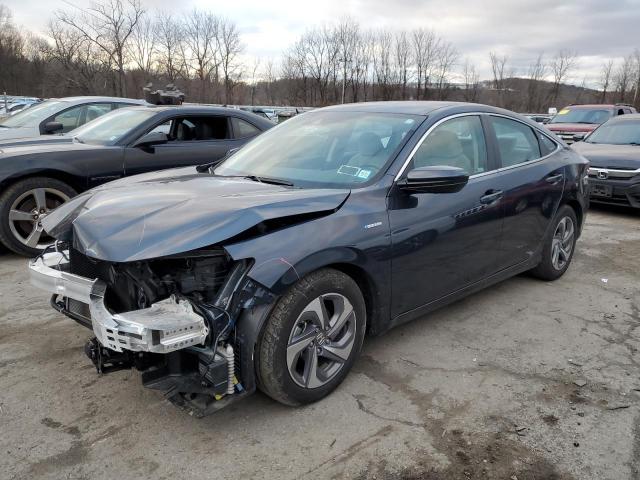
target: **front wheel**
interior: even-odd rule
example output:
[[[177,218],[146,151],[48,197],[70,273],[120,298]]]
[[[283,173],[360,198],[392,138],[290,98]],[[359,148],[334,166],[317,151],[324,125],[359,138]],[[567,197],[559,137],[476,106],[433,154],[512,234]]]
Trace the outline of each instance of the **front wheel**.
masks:
[[[26,256],[36,256],[48,245],[55,240],[44,232],[41,221],[52,210],[64,203],[77,194],[70,186],[56,179],[41,177],[23,179],[8,187],[0,197],[0,242],[15,253]]]
[[[268,320],[257,347],[257,370],[260,388],[274,399],[284,404],[294,406],[314,402],[329,394],[344,380],[360,352],[366,327],[366,309],[362,293],[353,279],[341,272],[331,269],[322,269],[308,275],[293,286],[278,302]]]
[[[563,275],[568,268],[572,259],[577,238],[577,219],[574,210],[570,207],[566,205],[560,207],[554,218],[551,230],[547,236],[543,245],[542,258],[541,262],[530,272],[535,276],[541,279],[550,281],[555,280]]]

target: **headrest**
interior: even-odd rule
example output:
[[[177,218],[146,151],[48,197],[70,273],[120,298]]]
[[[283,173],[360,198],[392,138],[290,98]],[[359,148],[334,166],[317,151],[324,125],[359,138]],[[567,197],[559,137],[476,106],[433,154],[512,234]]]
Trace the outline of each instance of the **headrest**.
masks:
[[[427,136],[423,149],[422,156],[437,157],[441,158],[452,157],[457,157],[464,154],[463,146],[457,135],[452,132],[444,130],[438,130]]]

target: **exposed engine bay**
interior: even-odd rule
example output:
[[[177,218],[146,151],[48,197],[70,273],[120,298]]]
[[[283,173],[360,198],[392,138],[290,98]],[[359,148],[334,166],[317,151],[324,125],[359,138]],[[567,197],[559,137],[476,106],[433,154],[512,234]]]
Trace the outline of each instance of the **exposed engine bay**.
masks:
[[[142,371],[142,382],[145,387],[162,391],[169,400],[198,416],[207,415],[255,389],[252,378],[247,393],[241,372],[242,338],[238,337],[236,323],[243,309],[252,307],[261,302],[270,303],[274,298],[268,291],[246,276],[251,261],[233,261],[220,246],[175,256],[127,263],[117,263],[93,259],[59,242],[31,263],[32,282],[49,282],[51,291],[51,277],[58,274],[51,303],[59,311],[94,331],[95,335],[85,346],[85,351],[100,374],[132,368]]]

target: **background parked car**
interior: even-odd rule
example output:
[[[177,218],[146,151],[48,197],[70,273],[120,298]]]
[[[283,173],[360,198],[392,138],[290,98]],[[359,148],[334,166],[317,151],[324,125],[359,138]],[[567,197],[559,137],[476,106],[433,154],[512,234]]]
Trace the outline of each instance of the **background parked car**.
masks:
[[[52,240],[42,230],[41,221],[49,212],[80,192],[117,178],[166,168],[199,164],[221,159],[231,150],[238,147],[275,124],[250,113],[230,109],[209,107],[130,107],[112,112],[64,136],[0,142],[0,242],[15,252],[24,255],[35,255]]]
[[[40,99],[16,99],[12,101],[7,103],[6,108],[2,102],[0,102],[0,120],[10,116],[12,116],[38,103],[40,103]]]
[[[0,140],[34,137],[34,136],[66,133],[111,111],[125,106],[140,105],[148,105],[144,100],[140,100],[111,97],[68,97],[57,99],[50,99],[10,117],[0,121]]]
[[[593,132],[583,141],[576,143],[571,147],[590,161],[589,177],[591,201],[640,208],[640,113],[612,118]]]
[[[547,128],[561,138],[567,143],[570,144],[577,140],[581,139],[594,130],[600,125],[615,116],[637,113],[634,107],[624,104],[594,104],[588,105],[584,105],[571,105],[562,109],[546,124]]]

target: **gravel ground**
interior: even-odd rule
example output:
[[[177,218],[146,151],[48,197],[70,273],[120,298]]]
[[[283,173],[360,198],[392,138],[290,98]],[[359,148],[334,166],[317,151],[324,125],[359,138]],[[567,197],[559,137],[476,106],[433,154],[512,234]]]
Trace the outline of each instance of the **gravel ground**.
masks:
[[[366,339],[363,354],[345,383],[325,401],[300,409],[285,408],[259,393],[203,420],[192,418],[168,403],[156,392],[142,389],[137,372],[125,371],[99,377],[81,349],[91,333],[49,308],[47,296],[28,285],[24,259],[0,253],[0,478],[22,479],[181,478],[241,478],[296,479],[300,478],[455,479],[640,479],[640,214],[599,208],[591,211],[571,269],[559,282],[546,283],[524,276],[516,277],[415,322],[400,327],[379,338]]]

